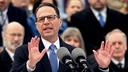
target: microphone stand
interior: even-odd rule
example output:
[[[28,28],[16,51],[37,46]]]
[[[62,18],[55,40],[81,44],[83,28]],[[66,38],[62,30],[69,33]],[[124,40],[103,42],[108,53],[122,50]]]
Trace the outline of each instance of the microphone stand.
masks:
[[[70,69],[71,67],[71,72],[77,72],[77,71],[73,64],[69,64]]]

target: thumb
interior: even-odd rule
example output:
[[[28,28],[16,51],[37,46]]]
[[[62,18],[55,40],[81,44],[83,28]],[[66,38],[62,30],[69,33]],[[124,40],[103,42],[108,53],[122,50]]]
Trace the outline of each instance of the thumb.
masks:
[[[41,53],[41,59],[47,51],[45,48],[44,48]]]

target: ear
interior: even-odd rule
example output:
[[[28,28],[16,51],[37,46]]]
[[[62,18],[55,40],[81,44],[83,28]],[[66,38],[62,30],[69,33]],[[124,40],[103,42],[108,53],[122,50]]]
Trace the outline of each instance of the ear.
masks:
[[[61,18],[59,22],[60,26],[58,27],[61,27],[62,23],[62,19]]]
[[[127,47],[126,45],[125,50],[127,50],[128,45]]]
[[[35,21],[36,28],[39,32],[39,29],[37,25],[37,21],[36,23]]]

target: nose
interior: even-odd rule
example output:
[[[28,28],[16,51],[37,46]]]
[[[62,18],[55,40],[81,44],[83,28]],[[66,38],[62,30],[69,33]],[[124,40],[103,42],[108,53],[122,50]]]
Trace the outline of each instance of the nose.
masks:
[[[50,23],[49,22],[49,21],[46,17],[44,20],[44,24]]]
[[[70,44],[74,46],[75,46],[75,42],[73,41],[74,40],[70,41]]]
[[[78,7],[74,7],[74,11],[77,12],[79,11]]]
[[[48,18],[46,18],[45,17],[44,22],[48,22]]]
[[[14,39],[16,41],[18,41],[19,40],[19,36],[15,36]]]
[[[118,49],[119,48],[119,44],[117,43],[116,42],[115,48]]]

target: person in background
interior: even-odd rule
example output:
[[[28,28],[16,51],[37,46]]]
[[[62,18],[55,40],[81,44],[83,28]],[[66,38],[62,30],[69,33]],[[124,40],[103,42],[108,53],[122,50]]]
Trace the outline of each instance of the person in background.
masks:
[[[100,46],[101,41],[104,41],[104,38],[106,34],[107,33],[112,30],[116,28],[118,28],[122,30],[123,31],[128,31],[128,30],[125,30],[128,24],[127,25],[125,21],[124,17],[125,18],[124,14],[123,14],[119,12],[109,8],[107,5],[107,0],[88,0],[89,6],[89,7],[73,15],[72,14],[71,21],[71,25],[74,27],[78,27],[81,32],[84,39],[86,50],[88,56],[92,54],[93,54],[92,49],[96,50],[101,47]]]
[[[33,5],[31,4],[31,0],[11,0],[11,3],[16,7],[23,9],[27,12],[27,16],[30,16],[32,13]]]
[[[78,28],[74,27],[68,27],[61,35],[61,37],[64,41],[65,42],[70,45],[76,47],[74,48],[79,48],[83,49],[83,50],[85,53],[86,56],[86,47],[85,49],[83,38]],[[78,72],[81,72],[81,69],[82,70],[84,69],[80,66],[79,65]],[[80,70],[80,71],[79,71],[79,70]]]
[[[24,27],[19,23],[14,21],[12,22],[11,22],[3,27],[2,35],[3,41],[3,48],[2,46],[3,50],[0,54],[0,72],[10,72],[11,66],[12,68],[12,62],[13,64],[14,58],[13,58],[16,48],[17,48],[23,44],[24,37],[25,31]]]
[[[3,46],[2,41],[2,37],[1,33],[2,31],[2,27],[7,24],[8,24],[13,21],[16,21],[23,25],[25,29],[25,33],[24,44],[25,44],[30,40],[31,36],[32,36],[31,31],[27,23],[27,13],[23,10],[14,6],[11,4],[11,0],[0,0],[0,46]]]
[[[81,48],[84,49],[85,48],[83,38],[78,28],[73,27],[69,27],[62,33],[61,37],[66,43],[71,45],[77,48]]]
[[[120,12],[124,14],[128,14],[128,1],[126,0],[107,0],[108,4],[109,7]]]
[[[128,59],[126,53],[127,55],[127,38],[126,34],[119,29],[113,29],[113,30],[107,33],[105,37],[105,42],[111,45],[107,48],[114,49],[112,56],[111,56],[109,64],[108,63],[109,72],[127,72],[128,70]],[[91,64],[93,69],[97,68],[97,64],[98,66],[96,59],[95,61],[96,57],[95,59],[93,55],[91,56],[89,56],[87,60],[89,64]]]
[[[82,4],[82,0],[64,0],[64,4],[65,2],[64,6],[65,12],[67,15],[68,16],[64,19],[63,20],[62,26],[61,27],[59,31],[60,36],[66,28],[72,26],[71,23],[71,16],[76,13],[81,11],[85,8],[83,2]]]
[[[107,42],[108,41],[109,41],[111,45],[111,48],[114,48],[115,50],[113,53],[111,62],[109,66],[110,70],[110,71],[115,72],[128,72],[128,59],[126,55],[127,49],[127,38],[126,34],[119,29],[115,29],[111,31],[112,32],[107,33],[106,37],[105,37]]]

